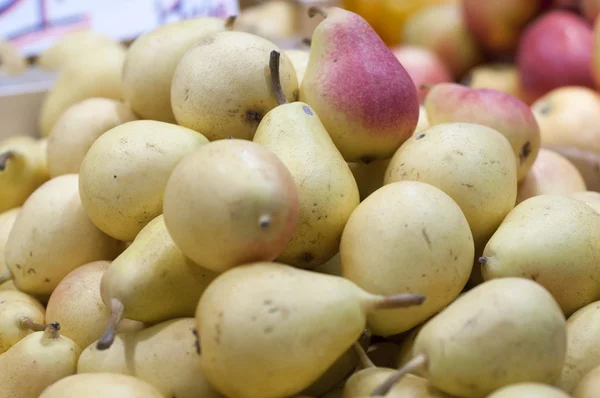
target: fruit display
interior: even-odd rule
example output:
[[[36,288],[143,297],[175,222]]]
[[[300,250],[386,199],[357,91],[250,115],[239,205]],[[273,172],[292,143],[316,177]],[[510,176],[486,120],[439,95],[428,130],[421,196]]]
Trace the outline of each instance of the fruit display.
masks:
[[[0,141],[0,398],[600,398],[600,0],[343,0],[320,4],[275,0],[242,7],[239,15],[194,17],[162,23],[125,44],[95,30],[70,33],[33,59],[26,59],[9,40],[0,41],[0,78],[12,79],[35,67],[56,74],[35,115],[38,133],[16,131]]]

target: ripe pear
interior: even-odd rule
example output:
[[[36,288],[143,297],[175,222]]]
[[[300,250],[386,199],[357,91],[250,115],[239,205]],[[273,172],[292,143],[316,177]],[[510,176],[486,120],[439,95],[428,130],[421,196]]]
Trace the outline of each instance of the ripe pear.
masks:
[[[513,96],[496,90],[484,89],[474,89],[454,83],[442,83],[434,86],[429,92],[425,100],[428,118],[431,125],[459,122],[474,123],[490,127],[503,134],[509,141],[513,149],[517,166],[517,177],[519,181],[523,180],[535,162],[541,144],[540,137],[540,130],[529,106]]]
[[[358,360],[355,350],[353,348],[349,348],[314,382],[299,394],[304,395],[319,397],[331,390],[344,381],[349,375],[353,373],[356,368]]]
[[[172,109],[178,124],[198,131],[212,141],[229,137],[251,140],[261,119],[268,111],[277,106],[277,102],[271,91],[269,74],[266,62],[272,50],[280,51],[278,47],[267,39],[248,33],[234,31],[217,33],[206,37],[201,40],[185,54],[177,66],[172,80],[171,97]],[[285,54],[281,58],[280,75],[284,93],[289,99],[298,100],[298,81],[293,65]]]
[[[599,390],[600,392],[600,366],[597,366],[585,375],[581,380],[573,392],[573,398],[596,398]]]
[[[123,97],[125,102],[142,118],[172,123],[176,122],[171,105],[171,84],[176,67],[187,51],[194,47],[198,41],[207,36],[230,28],[233,20],[214,17],[197,17],[189,19],[167,23],[159,26],[137,37],[128,49],[123,70]]]
[[[526,100],[522,92],[518,71],[514,64],[504,63],[488,63],[473,67],[463,81],[465,84],[474,89],[491,89],[503,92],[508,94],[523,101]]]
[[[143,322],[154,323],[178,317],[193,316],[199,299],[202,293],[217,274],[195,264],[184,255],[171,238],[164,223],[163,215],[159,215],[142,229],[131,245],[113,261],[102,277],[100,292],[104,303],[112,314],[105,333],[100,339],[98,349],[105,349],[111,346],[117,327],[123,317]]]
[[[391,159],[380,159],[367,164],[360,162],[352,162],[348,164],[358,186],[360,197],[360,201],[364,201],[371,194],[383,186],[384,176]]]
[[[0,356],[0,381],[3,396],[14,398],[26,398],[39,397],[43,390],[59,380],[76,373],[77,359],[81,351],[80,347],[70,339],[59,334],[60,327],[56,322],[46,326],[45,330],[33,333],[27,336],[6,352]]]
[[[122,98],[122,87],[121,74],[126,52],[124,47],[120,45],[106,45],[94,47],[94,51],[87,51],[79,56],[70,58],[61,69],[56,81],[42,102],[41,112],[39,120],[40,129],[43,136],[48,136],[57,120],[73,104],[87,98],[100,97],[118,100]]]
[[[131,376],[112,373],[94,373],[92,374],[77,374],[66,377],[58,381],[45,389],[40,396],[40,398],[73,398],[77,397],[96,398],[165,398],[154,386],[138,378]]]
[[[16,291],[4,291],[0,293],[0,354],[5,352],[33,331],[43,331],[45,327],[44,320],[44,308],[39,302],[23,293]],[[25,297],[6,297],[7,293],[19,294]]]
[[[299,207],[298,191],[289,170],[276,155],[261,145],[245,140],[232,139],[214,141],[190,154],[175,168],[167,184],[164,202],[164,219],[168,230],[175,243],[187,257],[202,267],[218,272],[222,272],[232,267],[248,262],[274,259],[282,253],[291,238],[298,219]]]
[[[21,208],[19,207],[0,213],[0,279],[10,279],[11,277],[10,271],[6,265],[4,253],[9,234],[19,213]],[[0,289],[2,289],[6,283],[7,284],[12,281],[8,281],[4,283],[0,283]]]
[[[576,167],[565,157],[549,149],[541,148],[533,166],[525,178],[518,186],[517,203],[521,202],[532,197],[545,194],[554,195],[568,195],[575,192],[587,191],[584,179]]]
[[[422,303],[425,297],[418,295],[378,296],[368,293],[347,279],[318,273],[277,263],[262,262],[238,266],[218,276],[208,287],[200,298],[196,314],[202,356],[200,362],[206,379],[224,395],[234,397],[259,397],[264,398],[289,396],[298,393],[312,383],[344,353],[355,342],[365,329],[367,313],[375,309],[398,308]]]
[[[95,141],[86,155],[81,166],[79,190],[84,209],[89,217],[99,229],[116,239],[124,241],[132,241],[145,225],[162,213],[163,197],[167,182],[174,168],[187,154],[209,142],[205,137],[192,130],[169,123],[150,120],[138,120],[122,124],[109,130]]]
[[[69,174],[54,178],[41,186],[27,199],[20,212],[9,235],[5,248],[5,261],[17,288],[22,291],[37,296],[47,298],[62,279],[72,270],[82,265],[93,261],[114,259],[122,249],[122,244],[100,231],[89,219],[82,206],[78,190],[79,178],[77,174]]]
[[[64,277],[52,293],[46,307],[46,319],[48,323],[57,322],[61,325],[61,333],[74,341],[81,347],[86,347],[101,337],[110,318],[111,312],[103,303],[100,292],[101,278],[111,263],[108,261],[96,261],[77,268]],[[138,330],[143,328],[143,323],[124,319],[119,325],[117,332],[128,330]]]
[[[46,157],[46,145],[45,141],[36,139],[28,136],[12,136],[0,142],[0,212],[4,212],[10,209],[21,206],[33,191],[49,179]]]
[[[295,36],[298,28],[298,20],[297,14],[298,4],[282,0],[271,0],[263,2],[252,2],[249,7],[242,7],[235,24],[235,30],[251,33],[271,40],[283,40]]]
[[[368,314],[368,324],[373,333],[384,337],[404,332],[418,325],[445,307],[456,298],[468,281],[474,258],[474,246],[472,234],[465,216],[456,202],[440,189],[425,183],[414,181],[401,181],[383,186],[360,204],[352,214],[343,232],[340,247],[341,267],[342,275],[370,293],[385,295],[419,292],[427,297],[427,301],[418,307],[397,310],[374,311]]]
[[[517,173],[514,152],[508,140],[498,131],[486,126],[468,123],[446,123],[433,126],[410,138],[395,154],[389,164],[384,179],[385,184],[403,180],[419,181],[433,185],[448,194],[461,208],[469,223],[476,247],[481,246],[487,241],[509,211],[514,207],[517,193]]]
[[[301,85],[309,60],[309,51],[304,50],[300,49],[290,49],[283,51],[287,56],[295,70],[299,85]]]
[[[581,201],[589,206],[597,212],[600,213],[600,193],[593,191],[582,191],[578,192],[572,192],[569,196],[573,198]],[[1,257],[0,259],[0,265],[1,263]],[[1,248],[0,251],[1,253]]]
[[[167,397],[188,398],[200,397],[205,398],[224,398],[213,389],[202,374],[196,346],[197,342],[194,333],[195,322],[193,318],[179,318],[157,324],[137,332],[121,333],[117,335],[113,344],[109,350],[98,350],[95,343],[90,345],[82,352],[77,365],[77,373],[118,373],[137,377],[151,384]]]
[[[485,282],[469,290],[425,324],[418,333],[413,348],[413,359],[391,377],[374,392],[383,395],[404,375],[411,370],[420,369],[422,375],[430,381],[433,386],[449,394],[465,398],[473,398],[485,396],[497,389],[513,383],[526,382],[554,383],[560,374],[564,362],[567,346],[565,318],[558,304],[551,294],[539,284],[524,278],[508,277]]]
[[[288,103],[282,90],[278,77],[279,54],[275,51],[271,53],[270,64],[273,89],[280,105],[267,113],[257,128],[253,141],[265,147],[279,158],[287,168],[294,180],[299,196],[299,218],[293,234],[284,251],[278,256],[277,261],[304,268],[312,268],[331,259],[339,251],[339,241],[346,222],[359,202],[359,193],[357,184],[348,165],[336,147],[316,112],[308,104],[301,102]]]
[[[529,199],[521,203],[508,215],[487,244],[480,259],[482,275],[485,280],[506,277],[525,277],[538,282],[552,293],[567,316],[589,303],[600,299],[600,281],[595,277],[600,271],[600,237],[597,233],[600,228],[600,215],[587,205],[577,200],[566,196],[548,195],[541,195]]]
[[[531,383],[525,382],[523,383],[517,383],[498,389],[486,397],[489,398],[571,398],[571,396],[559,389],[553,386],[541,383]]]
[[[51,177],[73,173],[79,173],[81,165],[86,154],[96,139],[109,130],[118,125],[137,119],[137,117],[128,106],[117,100],[105,98],[89,98],[73,104],[62,114],[53,127],[48,140],[47,148],[48,170]]]
[[[309,16],[320,14],[326,18],[313,31],[309,61],[300,90],[300,100],[311,106],[319,117],[346,161],[350,162],[361,161],[367,163],[374,160],[389,158],[396,150],[413,132],[417,124],[419,104],[417,92],[409,75],[391,51],[363,17],[338,7],[324,8],[314,7],[309,10]]]

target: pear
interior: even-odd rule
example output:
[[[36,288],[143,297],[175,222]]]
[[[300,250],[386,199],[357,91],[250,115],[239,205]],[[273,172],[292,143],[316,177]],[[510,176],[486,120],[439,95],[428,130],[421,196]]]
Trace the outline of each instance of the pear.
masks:
[[[593,191],[581,191],[577,192],[572,192],[569,196],[573,198],[581,201],[589,206],[597,212],[600,213],[600,193]],[[0,265],[2,260],[0,259]]]
[[[465,398],[481,397],[509,384],[524,382],[554,383],[560,374],[565,358],[567,341],[565,318],[557,302],[547,290],[537,283],[524,278],[508,277],[485,282],[469,290],[425,324],[418,333],[413,348],[413,359],[376,389],[373,394],[385,395],[404,374],[416,369],[438,389],[449,394]]]
[[[309,104],[319,116],[335,144],[347,162],[362,161],[366,163],[391,157],[396,150],[414,131],[418,121],[419,103],[416,89],[408,73],[366,20],[357,14],[337,7],[325,8],[313,7],[309,9],[309,16],[320,14],[326,18],[313,31],[309,61],[300,90],[300,100]]]
[[[98,349],[105,349],[111,346],[118,325],[123,317],[149,323],[154,323],[178,317],[193,316],[200,296],[207,286],[218,274],[200,267],[188,259],[174,243],[166,228],[163,216],[160,215],[149,223],[138,235],[130,246],[112,262],[102,277],[100,290],[103,302],[110,309],[111,317],[106,331],[100,339]]]
[[[100,292],[101,278],[110,264],[110,261],[98,261],[89,263],[77,268],[64,277],[51,294],[46,307],[46,322],[59,322],[62,334],[72,339],[81,347],[86,347],[101,337],[110,318],[111,312],[103,303]],[[117,332],[128,330],[138,330],[145,326],[141,322],[124,319],[118,325]]]
[[[0,213],[22,205],[32,192],[49,179],[46,159],[45,146],[45,142],[28,136],[13,136],[0,142],[0,193]]]
[[[79,173],[81,165],[86,154],[96,139],[109,130],[118,125],[137,119],[137,117],[128,106],[117,100],[105,98],[89,98],[76,103],[67,108],[54,125],[48,139],[47,148],[47,154],[48,170],[51,177],[73,173]]]
[[[301,85],[308,64],[310,52],[302,49],[289,49],[284,51],[283,51],[287,56],[295,70],[299,85]]]
[[[0,294],[0,354],[5,352],[33,331],[43,331],[45,328],[45,310],[41,303],[34,298],[24,293],[17,291],[2,291]]]
[[[571,398],[571,396],[557,388],[556,387],[541,383],[528,383],[517,383],[498,389],[486,397],[489,398]]]
[[[175,123],[175,119],[171,105],[171,84],[175,70],[179,62],[188,50],[204,37],[231,28],[234,18],[226,19],[214,17],[198,17],[167,23],[159,26],[137,37],[128,48],[123,71],[123,99],[141,118],[166,122]]]
[[[514,64],[506,63],[488,63],[479,65],[471,69],[463,81],[468,86],[475,89],[491,89],[501,91],[521,100],[525,101],[521,86],[518,70]]]
[[[426,129],[430,127],[430,123],[429,120],[425,106],[421,104],[419,107],[419,116],[417,125],[414,132],[413,131],[413,135],[417,134]]]
[[[201,297],[197,308],[196,317],[202,355],[200,361],[206,379],[221,393],[230,397],[259,397],[264,398],[290,396],[308,387],[356,341],[366,327],[366,314],[374,309],[395,308],[421,304],[424,300],[423,296],[413,294],[393,296],[381,296],[368,293],[347,279],[318,273],[278,263],[263,262],[238,266],[220,275],[210,284]]]
[[[361,201],[363,201],[374,192],[383,186],[384,176],[390,161],[390,159],[380,159],[367,164],[360,162],[352,162],[348,164],[358,186]]]
[[[44,331],[38,331],[27,336],[6,352],[0,356],[0,381],[3,396],[14,398],[27,398],[38,397],[45,388],[62,379],[75,373],[78,358],[81,351],[80,347],[70,339],[59,334],[60,326],[56,323],[47,325]]]
[[[325,263],[312,269],[313,271],[330,275],[341,276],[341,261],[339,251],[335,256]]]
[[[331,390],[344,381],[355,369],[357,365],[357,356],[355,351],[353,348],[349,348],[314,382],[300,393],[303,395],[311,395],[317,397],[319,397]]]
[[[126,52],[124,47],[120,45],[103,45],[95,47],[93,51],[87,51],[79,56],[71,57],[63,66],[53,86],[43,100],[40,113],[39,123],[42,136],[48,136],[57,120],[73,104],[87,98],[96,97],[102,97],[119,100],[122,96],[122,89],[121,74]]]
[[[360,204],[352,214],[343,232],[340,247],[341,267],[342,275],[373,294],[388,295],[419,292],[427,297],[427,302],[417,307],[392,311],[372,311],[368,317],[368,324],[373,333],[384,337],[404,332],[423,322],[453,301],[467,283],[473,265],[474,255],[474,246],[472,234],[465,216],[456,202],[440,189],[426,183],[414,181],[401,181],[383,186]]]
[[[249,7],[240,6],[242,7],[235,25],[236,30],[250,33],[272,40],[280,40],[289,38],[295,36],[299,27],[297,13],[298,6],[296,3],[283,0],[272,0],[263,2],[252,2]]]
[[[122,244],[97,229],[87,216],[82,206],[78,190],[79,177],[76,173],[57,177],[43,184],[27,199],[20,212],[9,235],[5,248],[5,261],[17,288],[22,291],[40,297],[47,298],[62,279],[72,270],[82,265],[93,261],[114,259],[122,249]]]
[[[434,85],[425,99],[425,106],[427,110],[428,119],[431,125],[459,122],[474,123],[491,127],[504,135],[509,141],[513,149],[517,166],[517,177],[519,181],[523,180],[531,168],[535,161],[541,144],[539,127],[529,106],[520,100],[510,95],[500,91],[488,89],[474,89],[454,83],[442,83]]]
[[[169,123],[147,120],[138,120],[122,124],[109,130],[95,141],[86,155],[81,166],[79,189],[83,206],[87,214],[95,225],[106,234],[123,241],[132,241],[146,224],[162,213],[163,197],[165,188],[172,171],[185,155],[209,142],[206,138],[192,130]]]
[[[502,220],[515,205],[517,190],[517,171],[513,150],[508,140],[498,131],[486,126],[469,123],[444,123],[433,126],[410,138],[394,155],[388,166],[384,179],[385,184],[403,180],[419,181],[433,185],[448,194],[461,208],[469,223],[476,247],[482,246],[491,236]]]
[[[485,280],[506,277],[520,277],[529,278],[544,286],[556,299],[567,316],[589,303],[600,299],[600,282],[595,277],[600,271],[600,237],[597,233],[600,228],[600,215],[585,204],[568,196],[540,195],[529,199],[519,204],[506,218],[487,244],[480,259],[482,275]]]
[[[19,207],[0,213],[0,279],[11,278],[10,270],[7,268],[4,255],[5,249],[9,234],[14,224],[19,213],[21,208]],[[0,283],[0,289],[11,281],[8,281],[4,283]]]
[[[251,140],[262,117],[278,104],[270,88],[268,70],[265,66],[265,61],[272,50],[280,51],[278,47],[268,40],[249,33],[232,31],[217,33],[204,38],[185,54],[177,66],[172,80],[171,95],[172,109],[178,124],[198,131],[212,141],[229,137]],[[285,54],[281,58],[281,80],[285,96],[298,100],[298,80],[292,64]]]
[[[410,361],[413,357],[413,349],[414,343],[419,332],[426,322],[425,322],[415,327],[406,333],[403,338],[400,345],[400,349],[398,353],[394,367],[399,368],[403,366]],[[418,369],[413,372],[413,374],[420,375]]]
[[[596,398],[599,390],[600,390],[600,366],[593,369],[586,374],[581,380],[573,392],[573,398]]]
[[[1,59],[0,69],[5,75],[10,77],[22,75],[27,70],[28,66],[27,60],[15,43],[6,39],[0,39],[0,61]]]
[[[137,377],[151,384],[156,388],[166,397],[191,398],[197,397],[208,398],[224,398],[215,391],[202,375],[196,349],[196,338],[194,334],[195,323],[193,318],[178,318],[151,326],[140,331],[123,333],[117,335],[113,344],[109,350],[98,350],[95,343],[90,345],[84,350],[79,358],[77,366],[77,373],[81,374],[94,373],[118,373]]]
[[[232,139],[214,141],[190,154],[173,171],[167,185],[164,202],[164,218],[168,231],[175,243],[187,257],[202,267],[218,272],[252,261],[272,260],[279,256],[288,244],[296,226],[299,210],[298,190],[288,169],[276,155],[259,144],[247,140]]]
[[[325,129],[318,115],[310,106],[302,102],[288,103],[279,81],[279,52],[273,51],[269,62],[274,93],[280,105],[267,113],[257,128],[253,141],[265,147],[276,155],[289,170],[295,182],[299,196],[299,218],[291,239],[284,251],[278,256],[277,261],[304,268],[311,268],[324,263],[332,258],[339,250],[339,241],[346,222],[359,202],[359,191],[355,180],[350,169]]]
[[[40,398],[73,398],[77,397],[96,398],[115,398],[119,397],[128,398],[165,398],[154,386],[138,378],[132,376],[110,373],[95,373],[93,374],[77,374],[66,377],[58,381],[45,389],[40,396]]]

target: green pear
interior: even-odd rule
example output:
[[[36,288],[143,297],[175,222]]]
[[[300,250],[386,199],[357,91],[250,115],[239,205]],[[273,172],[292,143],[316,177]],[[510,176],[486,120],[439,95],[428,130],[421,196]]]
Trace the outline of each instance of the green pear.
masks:
[[[172,109],[178,124],[198,131],[212,141],[229,137],[251,140],[263,116],[273,108],[277,106],[277,102],[270,88],[268,72],[265,63],[272,50],[281,51],[271,41],[249,33],[232,31],[213,34],[202,39],[186,53],[178,64],[172,80],[171,97]],[[285,54],[281,58],[281,78],[283,90],[288,98],[298,100],[298,81],[293,65]]]
[[[95,343],[90,345],[82,352],[77,365],[77,373],[116,373],[134,376],[151,384],[155,387],[166,397],[189,398],[199,397],[206,398],[224,398],[215,391],[202,375],[196,346],[197,342],[194,333],[195,322],[193,318],[179,318],[157,324],[137,332],[120,333],[116,336],[113,344],[109,350],[98,350]]]
[[[347,164],[326,131],[319,117],[310,106],[302,102],[288,103],[279,80],[279,53],[274,50],[271,54],[270,65],[273,91],[281,104],[266,114],[260,123],[253,140],[277,155],[288,168],[297,186],[300,202],[299,219],[290,241],[276,261],[304,268],[312,268],[328,261],[338,252],[341,235],[348,218],[359,202],[359,191],[355,180]]]
[[[132,241],[146,224],[162,213],[163,195],[169,177],[175,167],[185,155],[209,142],[206,138],[192,130],[169,123],[150,120],[138,120],[122,124],[108,131],[97,139],[87,153],[81,166],[79,188],[84,209],[90,218],[98,228],[114,238],[124,241]]]
[[[10,270],[7,268],[4,255],[6,243],[7,243],[9,234],[19,213],[21,208],[19,207],[0,213],[0,279],[11,278]],[[8,281],[3,283],[0,282],[0,289],[12,281]]]
[[[343,276],[369,292],[382,295],[419,292],[427,297],[427,301],[418,307],[388,311],[372,311],[368,317],[368,324],[374,334],[385,337],[407,331],[428,319],[455,299],[467,283],[473,265],[474,255],[473,237],[466,218],[457,203],[446,193],[432,185],[415,181],[399,181],[380,188],[360,204],[352,214],[343,232],[340,247],[341,269]]]
[[[6,352],[0,356],[0,385],[2,385],[2,396],[14,398],[26,398],[39,397],[43,390],[59,380],[76,373],[77,359],[81,351],[80,347],[70,339],[59,334],[60,327],[56,322],[48,325],[44,331],[38,331],[27,336],[20,341]]]
[[[58,322],[61,326],[61,333],[75,341],[81,347],[86,347],[101,337],[110,319],[111,313],[102,300],[100,289],[102,277],[110,265],[110,261],[98,261],[89,263],[77,268],[64,277],[51,294],[46,307],[46,322]],[[128,330],[140,330],[145,324],[132,320],[124,319],[118,325],[117,332],[122,332]]]
[[[587,205],[577,200],[566,196],[552,195],[541,195],[529,199],[521,203],[510,212],[484,248],[483,255],[480,259],[482,276],[486,280],[505,277],[520,277],[529,278],[544,286],[556,299],[567,316],[589,303],[600,300],[600,282],[596,277],[600,271],[600,236],[597,232],[600,228],[600,215]]]
[[[37,296],[47,298],[62,279],[72,270],[82,265],[93,261],[114,259],[122,250],[122,243],[106,235],[95,226],[86,214],[81,202],[78,189],[79,179],[78,174],[68,174],[54,178],[40,186],[25,202],[14,224],[5,247],[5,261],[17,288],[22,291]]]
[[[467,123],[445,123],[433,126],[410,138],[394,155],[388,166],[384,180],[385,184],[403,180],[419,181],[433,185],[445,192],[460,206],[470,225],[476,247],[484,245],[510,210],[514,207],[517,193],[517,171],[513,150],[508,140],[498,131],[482,125]]]
[[[154,323],[178,317],[193,316],[200,296],[217,274],[195,264],[184,255],[171,238],[166,228],[163,216],[160,215],[146,225],[127,249],[115,259],[102,276],[100,291],[104,303],[112,314],[105,333],[100,339],[98,349],[105,349],[111,346],[118,325],[123,317],[143,322]]]
[[[420,329],[413,346],[413,358],[372,393],[384,395],[406,374],[416,369],[435,387],[443,392],[465,398],[479,398],[507,385],[522,382],[536,382],[553,384],[559,376],[564,363],[567,347],[566,320],[558,304],[551,294],[539,284],[528,279],[507,277],[485,282],[468,291],[431,319]]]
[[[207,36],[230,28],[234,18],[228,19],[213,17],[197,17],[163,24],[137,37],[128,48],[123,71],[123,99],[142,118],[172,123],[176,123],[171,106],[171,84],[176,67],[187,51],[194,47],[198,41]]]
[[[517,383],[498,389],[486,397],[489,398],[571,398],[571,396],[558,388],[553,386],[541,383]]]
[[[77,374],[66,377],[58,381],[45,389],[42,393],[39,398],[74,398],[78,397],[95,398],[165,398],[154,386],[138,378],[126,375],[111,373],[95,373],[93,374]]]
[[[367,313],[375,309],[396,308],[421,304],[424,300],[423,296],[413,294],[392,296],[381,296],[368,293],[347,279],[318,273],[278,263],[263,262],[241,265],[221,274],[210,284],[201,297],[197,308],[196,317],[202,355],[200,361],[205,378],[225,396],[244,398],[274,398],[297,394],[315,381],[355,342],[365,329]]]
[[[592,191],[581,191],[577,192],[572,192],[569,196],[573,198],[581,201],[589,206],[597,212],[600,213],[600,192]],[[0,265],[1,263],[1,257],[0,259]]]
[[[597,366],[586,374],[581,380],[576,387],[573,392],[573,398],[596,398],[598,393],[600,390],[600,366]]]

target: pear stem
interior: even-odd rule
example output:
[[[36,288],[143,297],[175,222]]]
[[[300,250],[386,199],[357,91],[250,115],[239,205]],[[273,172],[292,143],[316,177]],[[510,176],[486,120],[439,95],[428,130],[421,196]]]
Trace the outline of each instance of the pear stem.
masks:
[[[397,294],[399,295],[385,296],[373,296],[372,300],[368,304],[370,310],[394,309],[414,306],[422,304],[426,300],[426,296],[415,294]]]
[[[25,317],[24,317],[19,320],[20,326],[21,328],[25,329],[29,329],[33,331],[43,331],[46,329],[47,325],[34,322],[29,318]]]
[[[363,368],[370,368],[375,367],[375,365],[368,356],[367,354],[361,345],[357,342],[353,343],[353,347],[358,357],[358,359],[360,363]]]
[[[117,326],[123,317],[125,308],[122,302],[116,298],[112,298],[110,302],[111,304],[111,316],[107,328],[102,336],[99,340],[96,346],[97,350],[105,350],[109,348],[114,341]]]
[[[280,63],[280,53],[274,50],[270,54],[269,66],[271,77],[272,89],[279,105],[283,105],[288,103],[287,99],[281,85],[279,65]]]
[[[5,282],[13,279],[13,275],[10,269],[6,268],[4,273],[0,275],[0,284],[2,284]]]
[[[424,354],[420,354],[412,359],[408,362],[395,373],[393,374],[387,379],[378,387],[372,392],[370,396],[374,397],[381,396],[385,396],[391,389],[402,377],[411,372],[427,365],[428,359]]]
[[[15,153],[11,151],[8,151],[1,154],[0,155],[0,171],[4,171],[6,168],[7,164],[10,159],[14,158],[15,154]]]
[[[233,30],[235,22],[237,18],[237,16],[236,15],[232,15],[227,18],[225,22],[225,28],[229,31]]]
[[[436,85],[424,83],[420,85],[420,89],[425,90],[429,90],[431,89]]]
[[[311,18],[318,14],[325,18],[327,17],[327,13],[323,7],[317,6],[313,6],[308,9],[308,16]]]
[[[44,330],[43,334],[42,339],[57,339],[59,336],[60,326],[58,322],[54,322],[49,324],[48,324]]]

